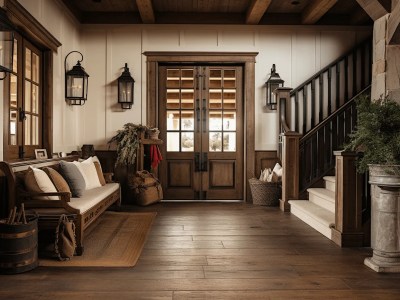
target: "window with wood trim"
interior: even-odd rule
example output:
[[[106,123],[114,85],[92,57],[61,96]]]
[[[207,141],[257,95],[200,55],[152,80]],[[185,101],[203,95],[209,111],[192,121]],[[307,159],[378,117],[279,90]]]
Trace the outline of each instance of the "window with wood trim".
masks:
[[[43,101],[42,97],[43,83],[43,53],[31,43],[20,35],[15,34],[14,46],[13,71],[8,75],[4,83],[4,114],[5,118],[4,131],[4,160],[10,161],[18,159],[31,158],[35,158],[34,149],[43,148],[43,133],[42,126],[44,114],[43,113]]]

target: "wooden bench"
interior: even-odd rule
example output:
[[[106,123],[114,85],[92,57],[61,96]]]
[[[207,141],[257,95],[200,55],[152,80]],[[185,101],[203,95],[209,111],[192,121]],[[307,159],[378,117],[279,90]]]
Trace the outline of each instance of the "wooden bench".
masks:
[[[60,215],[65,214],[75,216],[76,233],[77,247],[76,254],[80,256],[83,252],[83,245],[84,233],[89,226],[105,211],[113,204],[120,204],[120,186],[116,187],[116,183],[112,183],[110,174],[104,173],[107,185],[97,188],[100,194],[105,193],[104,198],[103,197],[89,208],[82,211],[71,206],[71,200],[81,199],[79,198],[71,198],[69,193],[64,192],[48,193],[29,193],[25,190],[24,183],[24,177],[30,166],[38,168],[49,167],[59,171],[59,164],[60,160],[69,161],[79,160],[79,156],[67,156],[69,157],[41,160],[36,160],[12,163],[0,162],[0,169],[5,177],[6,193],[6,197],[7,205],[3,206],[9,211],[13,207],[24,203],[25,208],[35,210],[39,215],[41,221],[38,229],[54,229]],[[59,196],[61,200],[36,200],[34,198],[40,196]]]

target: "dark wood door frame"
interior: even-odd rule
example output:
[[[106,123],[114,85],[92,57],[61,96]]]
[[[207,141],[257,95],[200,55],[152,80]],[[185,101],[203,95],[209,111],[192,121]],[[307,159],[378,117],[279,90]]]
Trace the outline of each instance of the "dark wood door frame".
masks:
[[[246,129],[244,134],[245,146],[245,151],[244,155],[245,161],[245,186],[244,199],[247,203],[251,201],[251,195],[248,183],[248,179],[254,177],[255,171],[255,123],[254,119],[255,113],[255,58],[259,52],[145,52],[143,53],[147,58],[147,67],[146,90],[147,94],[146,109],[146,115],[147,123],[156,126],[158,118],[158,105],[157,101],[158,97],[157,90],[158,92],[158,66],[162,63],[191,63],[195,64],[200,63],[209,63],[234,64],[243,65],[244,69],[243,75],[244,83],[243,92],[244,90],[244,125]]]

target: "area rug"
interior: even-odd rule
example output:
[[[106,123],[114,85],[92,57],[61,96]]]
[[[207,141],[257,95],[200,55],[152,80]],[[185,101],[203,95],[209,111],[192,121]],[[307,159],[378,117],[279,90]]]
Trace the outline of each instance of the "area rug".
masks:
[[[60,261],[55,258],[39,258],[39,266],[64,267],[133,267],[136,263],[140,255],[156,214],[155,212],[105,212],[99,219],[97,224],[93,228],[85,237],[84,242],[84,252],[82,256],[74,256],[70,261]]]

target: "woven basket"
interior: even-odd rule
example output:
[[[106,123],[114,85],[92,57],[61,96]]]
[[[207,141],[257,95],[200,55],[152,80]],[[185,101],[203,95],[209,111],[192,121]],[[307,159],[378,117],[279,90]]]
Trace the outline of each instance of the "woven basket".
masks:
[[[253,202],[253,204],[258,205],[275,206],[279,206],[279,200],[281,196],[281,182],[277,183],[267,182],[261,181],[255,178],[251,178],[249,181]]]

